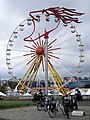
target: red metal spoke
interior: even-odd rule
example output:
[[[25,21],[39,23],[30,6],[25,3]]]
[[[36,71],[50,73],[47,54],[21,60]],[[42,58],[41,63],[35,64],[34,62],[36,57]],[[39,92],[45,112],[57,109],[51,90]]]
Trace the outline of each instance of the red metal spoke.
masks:
[[[33,50],[29,51],[35,53],[36,50]]]
[[[53,66],[50,61],[49,59],[48,62],[50,65],[50,66],[54,67]]]
[[[48,53],[53,54],[53,52],[48,51]]]
[[[36,56],[32,58],[27,64],[27,65],[31,62],[36,58]]]
[[[41,46],[44,46],[44,41],[42,40]]]
[[[31,58],[34,57],[36,57],[36,54],[35,54],[31,56]]]
[[[33,42],[36,46],[37,48],[38,46],[34,40],[33,41]]]
[[[25,45],[25,47],[35,50],[37,50],[32,47]]]
[[[49,46],[48,49],[52,48],[52,46]]]
[[[50,56],[54,58],[60,59],[60,58],[54,55],[48,54],[48,56]]]
[[[22,56],[26,56],[34,54],[35,56],[35,53],[28,53],[30,54],[25,54]]]
[[[45,46],[45,42],[44,41],[43,46]]]
[[[48,51],[58,50],[61,49],[60,47],[58,48],[48,49]]]
[[[34,45],[38,47],[38,46],[34,40],[30,37],[30,38]]]
[[[37,40],[37,46],[40,46],[39,42]]]
[[[49,57],[48,55],[48,59],[51,59],[50,55]]]
[[[32,45],[34,48],[38,48],[36,46]]]
[[[50,43],[49,42],[48,47],[54,43],[57,39],[55,39]]]

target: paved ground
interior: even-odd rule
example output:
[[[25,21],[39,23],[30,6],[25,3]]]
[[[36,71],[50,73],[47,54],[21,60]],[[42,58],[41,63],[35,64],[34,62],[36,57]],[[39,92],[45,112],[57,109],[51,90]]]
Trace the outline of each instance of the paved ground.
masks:
[[[36,107],[36,106],[32,107],[27,107],[14,109],[0,110],[0,120],[52,120],[50,119],[57,120],[67,120],[67,117],[64,115],[59,114],[61,113],[57,114],[58,115],[54,118],[50,118],[47,112],[42,111],[38,111]],[[83,105],[85,106],[80,105],[79,108],[79,110],[81,110],[85,111],[86,116],[85,114],[83,117],[79,117],[73,116],[70,115],[70,120],[90,120],[90,104],[89,106],[87,105]]]

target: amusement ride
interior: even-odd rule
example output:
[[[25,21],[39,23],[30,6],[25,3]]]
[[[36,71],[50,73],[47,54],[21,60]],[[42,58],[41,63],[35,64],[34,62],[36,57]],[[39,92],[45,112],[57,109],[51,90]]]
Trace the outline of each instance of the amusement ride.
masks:
[[[78,20],[77,16],[81,16],[85,13],[79,13],[78,11],[77,13],[75,9],[70,9],[62,7],[62,8],[57,7],[53,7],[51,8],[41,10],[33,11],[29,13],[29,17],[23,21],[15,28],[10,37],[7,45],[6,54],[6,63],[8,67],[8,73],[12,75],[12,77],[15,76],[18,78],[18,83],[16,87],[18,91],[21,90],[25,92],[25,90],[27,90],[32,87],[32,82],[38,80],[38,81],[43,79],[46,83],[46,88],[48,91],[48,76],[51,77],[54,83],[56,90],[64,95],[66,95],[65,85],[64,82],[63,77],[65,77],[66,76],[70,78],[68,81],[72,81],[74,77],[75,76],[79,73],[81,72],[81,65],[83,61],[84,63],[84,55],[83,53],[84,49],[84,45],[83,45],[81,40],[81,36],[78,32],[75,26],[75,24],[80,23],[82,22]]]

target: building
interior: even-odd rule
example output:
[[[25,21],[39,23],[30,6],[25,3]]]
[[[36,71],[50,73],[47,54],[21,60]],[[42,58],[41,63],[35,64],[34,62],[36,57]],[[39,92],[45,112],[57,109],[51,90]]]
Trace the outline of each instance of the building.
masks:
[[[77,88],[75,87],[84,88],[86,86],[84,85],[90,84],[90,78],[88,77],[80,78],[82,77],[76,78],[76,76],[74,81],[69,81],[68,83],[68,78],[66,77],[65,76],[66,82],[67,87],[72,88]],[[69,77],[69,79],[70,79],[70,78]]]
[[[90,78],[84,77],[86,78],[80,79],[78,80],[77,83],[80,88],[83,88],[85,85],[90,84]]]

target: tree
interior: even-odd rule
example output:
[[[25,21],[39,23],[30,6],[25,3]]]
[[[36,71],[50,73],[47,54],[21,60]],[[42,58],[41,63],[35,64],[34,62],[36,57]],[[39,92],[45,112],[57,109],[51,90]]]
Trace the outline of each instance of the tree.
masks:
[[[15,81],[8,81],[8,84],[11,89],[15,89],[15,88],[18,83]]]
[[[83,87],[86,88],[90,88],[90,82],[89,84],[87,84]]]
[[[4,93],[6,93],[7,89],[6,88],[6,84],[2,84],[4,85],[0,86],[0,91]]]
[[[45,83],[44,80],[41,80],[40,82],[40,86],[41,86],[45,87]]]

